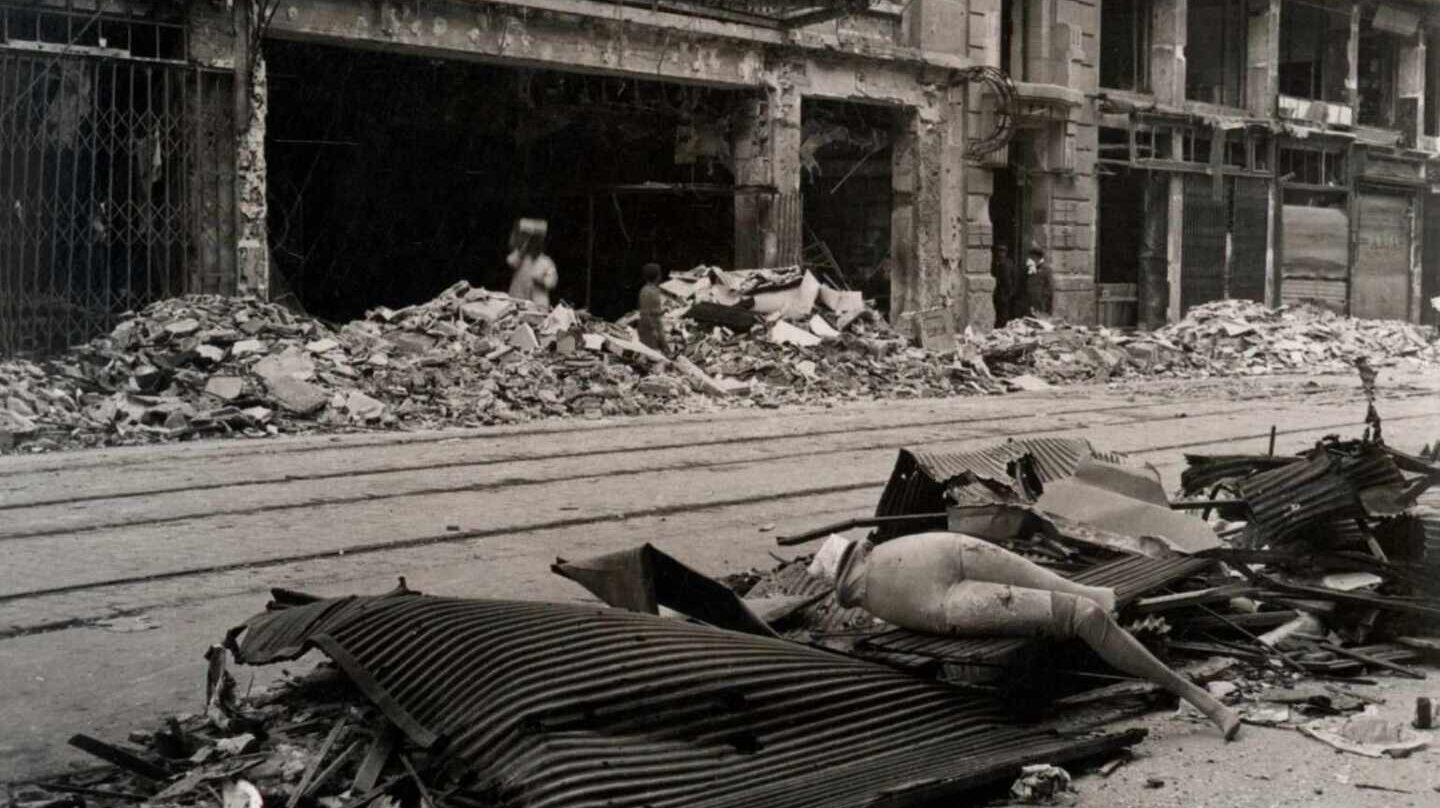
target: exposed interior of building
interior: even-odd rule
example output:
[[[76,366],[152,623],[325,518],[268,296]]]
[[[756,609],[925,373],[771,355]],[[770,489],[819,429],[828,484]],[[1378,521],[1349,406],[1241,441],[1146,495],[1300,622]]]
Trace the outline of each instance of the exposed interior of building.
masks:
[[[288,289],[308,311],[331,319],[349,319],[376,305],[400,306],[425,300],[459,279],[499,290],[508,286],[508,235],[517,217],[543,218],[550,224],[545,247],[560,269],[557,298],[611,317],[633,308],[641,265],[652,260],[671,270],[709,263],[729,267],[733,248],[733,178],[730,162],[729,116],[740,93],[673,84],[511,68],[354,49],[276,42],[266,45],[270,65],[269,196],[272,257]]]

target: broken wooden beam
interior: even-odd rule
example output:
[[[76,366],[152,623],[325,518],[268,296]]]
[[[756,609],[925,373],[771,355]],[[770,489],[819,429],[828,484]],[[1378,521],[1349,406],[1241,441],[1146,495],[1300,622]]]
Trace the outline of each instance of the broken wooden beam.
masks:
[[[170,778],[170,772],[166,769],[122,748],[78,732],[69,739],[68,744],[116,766],[146,779],[158,782]]]

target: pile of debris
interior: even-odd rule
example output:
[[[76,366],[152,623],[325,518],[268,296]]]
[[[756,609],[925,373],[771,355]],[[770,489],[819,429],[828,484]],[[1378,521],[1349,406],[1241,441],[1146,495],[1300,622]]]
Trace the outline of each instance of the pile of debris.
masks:
[[[1346,317],[1324,308],[1303,304],[1272,309],[1253,301],[1225,300],[1194,307],[1182,320],[1150,332],[1128,332],[1116,329],[1083,327],[1029,317],[1018,319],[987,335],[970,338],[996,376],[1032,373],[1054,384],[1133,377],[1200,378],[1257,375],[1290,372],[1342,372],[1362,357],[1379,367],[1407,360],[1429,364],[1440,364],[1440,346],[1420,327],[1397,321],[1365,320]]]
[[[710,410],[719,406],[776,406],[787,403],[998,392],[999,384],[968,362],[911,347],[865,305],[844,311],[844,334],[815,312],[804,330],[781,318],[765,327],[749,309],[736,308],[725,325],[706,320],[703,306],[692,318],[670,317],[680,354],[669,358],[641,344],[629,326],[601,321],[562,305],[549,310],[460,282],[426,303],[395,310],[380,308],[338,328],[255,299],[194,296],[161,301],[123,322],[111,333],[47,361],[0,360],[0,450],[127,444],[184,439],[191,436],[245,436],[384,428],[419,429],[478,426],[564,416],[590,417]],[[744,301],[765,300],[766,291],[747,292]]]
[[[43,362],[0,360],[0,452],[170,441],[201,435],[256,437],[284,433],[472,427],[552,417],[602,417],[792,404],[827,405],[846,401],[990,394],[1062,383],[1140,376],[1195,378],[1292,370],[1338,370],[1353,359],[1440,361],[1440,349],[1404,323],[1353,320],[1304,306],[1271,311],[1258,304],[1230,301],[1198,307],[1182,322],[1140,335],[1026,318],[985,336],[900,334],[853,292],[833,290],[798,268],[736,272],[707,268],[673,274],[662,286],[671,301],[663,321],[676,354],[668,357],[638,342],[633,314],[611,324],[561,305],[549,310],[460,282],[426,303],[395,310],[380,308],[338,328],[255,299],[193,296],[158,302],[123,322],[111,333]]]
[[[1112,733],[1073,714],[1107,705],[1106,720],[1147,712],[1168,695],[1150,681],[1126,680],[1097,687],[1094,675],[1107,669],[1082,646],[1029,637],[936,635],[898,628],[836,602],[834,580],[815,574],[821,559],[799,558],[727,586],[646,545],[589,559],[557,562],[552,569],[615,607],[431,597],[400,587],[379,596],[321,599],[277,588],[269,605],[210,650],[206,710],[118,744],[78,735],[70,742],[114,765],[21,793],[21,805],[66,794],[64,805],[197,804],[218,795],[233,808],[312,804],[326,808],[590,805],[711,806],[850,806],[944,802],[980,786],[1011,787],[1017,797],[1066,793],[1070,779],[1062,764],[1111,772],[1144,731]],[[1415,753],[1427,740],[1379,713],[1364,686],[1374,674],[1425,677],[1411,663],[1440,644],[1422,635],[1440,626],[1440,516],[1418,500],[1440,476],[1432,454],[1410,455],[1385,445],[1374,411],[1359,440],[1328,439],[1297,455],[1193,455],[1177,502],[1166,496],[1155,470],[1073,438],[1026,438],[970,452],[903,449],[874,516],[779,539],[785,547],[865,527],[875,543],[946,528],[1004,547],[1079,583],[1112,589],[1122,624],[1216,697],[1234,706],[1250,725],[1291,729],[1349,754],[1395,757]],[[296,659],[312,649],[331,660],[316,673],[253,699],[236,699],[229,664],[263,665]]]

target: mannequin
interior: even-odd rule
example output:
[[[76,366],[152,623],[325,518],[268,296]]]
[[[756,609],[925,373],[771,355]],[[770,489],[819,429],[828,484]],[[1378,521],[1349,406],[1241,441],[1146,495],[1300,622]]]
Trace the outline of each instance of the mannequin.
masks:
[[[1235,738],[1240,726],[1239,717],[1204,690],[1164,665],[1112,618],[1116,600],[1113,590],[1077,584],[989,542],[963,534],[936,532],[902,537],[877,545],[865,540],[850,543],[840,556],[833,572],[837,598],[843,607],[859,606],[889,623],[919,632],[971,636],[1007,636],[1081,639],[1112,667],[1159,684],[1195,706],[1218,726],[1227,741]]]

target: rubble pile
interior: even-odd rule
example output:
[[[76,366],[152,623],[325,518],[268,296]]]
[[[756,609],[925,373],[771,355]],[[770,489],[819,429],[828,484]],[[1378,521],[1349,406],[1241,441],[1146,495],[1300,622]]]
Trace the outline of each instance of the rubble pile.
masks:
[[[671,304],[663,319],[674,355],[666,356],[639,343],[630,316],[608,323],[562,305],[549,310],[460,282],[426,303],[395,310],[379,307],[362,319],[336,327],[254,299],[192,296],[162,301],[123,321],[113,332],[47,361],[0,360],[0,451],[131,444],[211,436],[256,436],[323,431],[471,427],[552,417],[597,417],[900,398],[989,394],[1061,383],[1153,376],[1187,378],[1339,369],[1361,356],[1382,365],[1402,358],[1440,362],[1440,349],[1404,323],[1354,320],[1304,306],[1270,311],[1255,303],[1228,301],[1198,307],[1184,320],[1153,333],[1128,333],[1025,318],[985,336],[966,334],[922,349],[851,292],[831,290],[800,269],[736,272],[700,267],[662,283]]]
[[[1378,366],[1409,359],[1429,364],[1440,363],[1440,347],[1419,327],[1401,322],[1349,318],[1319,307],[1302,304],[1272,309],[1253,301],[1225,300],[1194,307],[1182,320],[1150,332],[1130,332],[1106,328],[1090,328],[1028,317],[1015,320],[987,335],[971,338],[996,376],[1031,372],[1053,383],[1061,383],[1131,377],[1200,378],[1296,372],[1341,372],[1361,357]]]
[[[396,311],[382,308],[337,329],[256,299],[195,296],[159,302],[120,324],[112,333],[42,363],[14,360],[0,362],[0,435],[36,450],[61,445],[109,445],[180,439],[194,434],[262,436],[267,434],[391,427],[473,426],[568,414],[634,414],[674,409],[678,386],[645,381],[646,366],[656,360],[610,332],[622,331],[598,322],[582,326],[580,316],[563,308],[543,313],[527,303],[460,284],[425,304]]]
[[[250,298],[191,296],[158,302],[119,324],[113,332],[44,362],[0,360],[0,450],[131,444],[210,436],[245,436],[384,428],[421,429],[520,422],[545,417],[594,417],[708,410],[718,406],[766,406],[846,400],[984,393],[1000,388],[968,362],[912,348],[869,309],[852,311],[843,335],[816,313],[809,321],[825,338],[784,322],[737,331],[676,316],[669,319],[681,355],[669,358],[639,343],[632,329],[559,306],[545,312],[531,304],[460,282],[426,303],[395,310],[382,307],[338,328]]]

